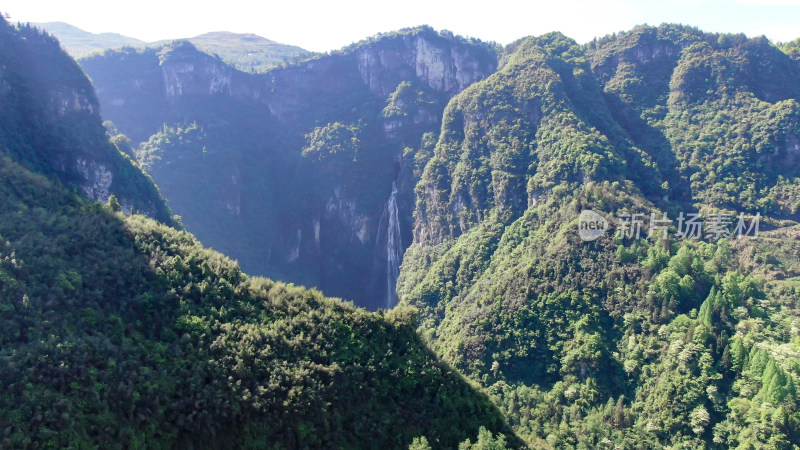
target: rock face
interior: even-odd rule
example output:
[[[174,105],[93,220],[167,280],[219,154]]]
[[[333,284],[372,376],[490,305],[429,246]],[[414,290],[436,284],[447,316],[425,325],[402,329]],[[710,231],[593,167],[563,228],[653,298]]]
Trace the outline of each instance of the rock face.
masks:
[[[48,175],[55,175],[65,184],[77,186],[79,192],[94,200],[105,202],[112,193],[128,211],[135,210],[171,224],[171,215],[153,183],[124,155],[110,142],[99,116],[99,104],[89,80],[76,63],[61,50],[58,41],[34,28],[26,26],[12,27],[0,17],[0,147],[30,168]]]
[[[138,158],[187,227],[204,242],[239,260],[246,272],[321,288],[327,295],[344,297],[372,309],[385,306],[387,296],[385,243],[381,243],[381,217],[395,181],[402,242],[411,243],[414,177],[409,172],[415,153],[404,148],[418,148],[423,133],[439,131],[442,111],[451,97],[496,70],[497,56],[494,47],[422,27],[372,38],[339,51],[257,75],[240,72],[185,42],[175,42],[159,49],[118,51],[80,61],[94,82],[104,115],[141,147]],[[349,130],[348,142],[336,142],[335,130]]]
[[[171,47],[168,53],[162,52],[160,64],[166,98],[174,98],[186,95],[213,95],[218,94],[231,95],[231,81],[233,70],[220,61],[206,54],[202,54],[197,59],[198,53],[191,44],[184,42],[178,42],[175,46]]]
[[[408,39],[403,39],[400,45],[394,48],[387,48],[382,45],[369,45],[356,49],[354,54],[362,80],[374,94],[385,98],[396,88],[398,79],[410,79],[415,77],[424,82],[427,86],[435,91],[444,93],[450,96],[454,95],[476,81],[483,78],[491,67],[481,67],[481,55],[472,48],[442,45],[442,40],[437,36],[418,34]]]

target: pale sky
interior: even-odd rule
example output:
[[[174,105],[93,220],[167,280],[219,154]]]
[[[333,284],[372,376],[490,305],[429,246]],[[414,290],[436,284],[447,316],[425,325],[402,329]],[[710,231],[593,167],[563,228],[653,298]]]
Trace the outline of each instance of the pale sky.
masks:
[[[238,0],[208,2],[203,0],[145,0],[118,2],[103,0],[4,0],[0,7],[0,12],[10,14],[12,22],[36,22],[63,21],[93,33],[114,32],[146,41],[192,37],[209,31],[227,31],[256,34],[283,43],[297,45],[311,51],[326,51],[339,48],[375,34],[424,24],[463,35],[506,44],[525,36],[542,34],[551,31],[560,31],[582,43],[603,35],[630,29],[638,24],[683,23],[711,32],[742,32],[750,36],[765,35],[773,41],[788,41],[800,37],[800,0],[552,0],[548,1],[472,0],[451,1],[409,0],[387,2],[352,0],[259,2]]]

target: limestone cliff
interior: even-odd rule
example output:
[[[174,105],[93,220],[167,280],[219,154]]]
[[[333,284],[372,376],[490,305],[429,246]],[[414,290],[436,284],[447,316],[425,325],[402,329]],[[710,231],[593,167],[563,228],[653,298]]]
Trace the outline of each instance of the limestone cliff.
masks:
[[[157,49],[115,51],[80,61],[95,84],[104,115],[139,146],[139,161],[153,177],[184,224],[204,242],[238,259],[246,271],[321,288],[327,295],[340,296],[372,308],[385,305],[386,252],[381,220],[395,181],[398,188],[397,201],[402,242],[411,243],[414,179],[409,172],[415,152],[403,150],[419,147],[422,134],[439,130],[441,113],[451,97],[496,70],[497,56],[494,46],[421,27],[372,38],[335,52],[256,75],[239,71],[185,42],[175,42]],[[346,143],[337,142],[343,130],[349,135]]]

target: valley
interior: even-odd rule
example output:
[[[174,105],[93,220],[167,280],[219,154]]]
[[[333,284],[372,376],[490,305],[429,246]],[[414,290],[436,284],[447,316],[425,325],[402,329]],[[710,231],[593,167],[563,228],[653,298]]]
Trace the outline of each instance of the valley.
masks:
[[[0,21],[0,380],[0,445],[5,447],[376,448],[796,448],[800,436],[800,40],[785,43],[674,24],[644,25],[581,43],[559,32],[523,37],[505,46],[422,26],[379,34],[325,54],[288,46],[257,53],[227,32],[145,46],[116,35],[83,35],[64,25],[60,28],[103,49],[71,59],[68,45],[37,28]],[[262,51],[271,42],[250,36]]]

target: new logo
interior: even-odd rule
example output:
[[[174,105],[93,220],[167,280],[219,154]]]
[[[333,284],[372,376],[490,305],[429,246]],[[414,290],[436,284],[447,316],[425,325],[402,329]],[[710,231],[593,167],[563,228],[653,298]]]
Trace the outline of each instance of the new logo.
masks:
[[[608,228],[608,222],[603,216],[591,210],[583,210],[580,215],[578,223],[579,227],[578,231],[581,239],[586,242],[595,240],[604,235]]]

